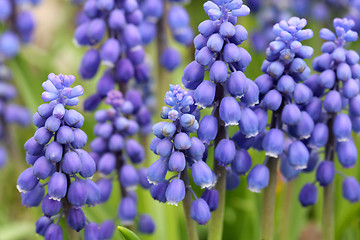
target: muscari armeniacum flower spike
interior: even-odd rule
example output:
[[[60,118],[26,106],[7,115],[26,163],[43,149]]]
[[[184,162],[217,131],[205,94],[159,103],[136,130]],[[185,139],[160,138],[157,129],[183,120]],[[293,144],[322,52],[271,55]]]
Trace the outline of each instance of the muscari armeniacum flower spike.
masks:
[[[136,196],[136,189],[138,185],[147,190],[151,187],[146,178],[147,168],[138,168],[145,159],[145,149],[133,138],[140,130],[139,121],[137,121],[138,113],[145,107],[139,92],[135,90],[129,90],[124,96],[120,91],[112,90],[107,93],[105,101],[111,108],[95,111],[95,118],[97,122],[94,128],[96,137],[91,143],[92,154],[95,158],[97,163],[97,169],[100,173],[101,177],[97,182],[97,186],[103,191],[100,198],[100,202],[107,201],[112,191],[112,183],[113,175],[116,175],[115,179],[119,181],[121,193],[121,199],[118,210],[118,215],[122,225],[129,226],[134,224],[134,220],[138,216]],[[163,167],[161,160],[158,161],[156,172],[154,175],[154,182],[162,180],[165,176],[167,169]],[[163,138],[160,147],[153,149],[163,156],[167,156],[170,154],[168,144]],[[155,227],[148,228],[138,225],[139,230],[144,228],[145,233],[150,234],[155,230]],[[107,234],[112,235],[112,231]]]
[[[69,226],[78,232],[85,227],[85,216],[82,210],[83,205],[94,205],[100,202],[100,188],[90,180],[96,170],[95,160],[87,152],[81,149],[86,144],[87,138],[86,134],[80,129],[84,122],[84,118],[78,111],[65,109],[69,106],[74,106],[79,102],[78,98],[85,93],[80,85],[72,88],[71,84],[75,81],[75,77],[71,75],[55,74],[51,73],[43,84],[44,91],[42,97],[46,103],[39,106],[34,116],[34,123],[37,127],[36,133],[24,145],[28,158],[34,159],[27,162],[33,166],[25,170],[18,178],[17,187],[21,193],[23,206],[34,207],[41,204],[41,210],[45,216],[39,219],[36,224],[36,232],[48,239],[62,239],[62,230],[58,223],[61,218],[65,217]],[[44,190],[47,184],[47,192]]]

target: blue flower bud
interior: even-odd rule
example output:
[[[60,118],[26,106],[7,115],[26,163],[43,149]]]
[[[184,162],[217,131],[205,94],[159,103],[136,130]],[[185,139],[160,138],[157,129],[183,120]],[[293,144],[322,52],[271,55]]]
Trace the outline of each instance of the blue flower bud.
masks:
[[[219,165],[221,165],[225,166],[229,164],[235,159],[236,151],[235,145],[233,141],[231,140],[226,139],[222,139],[218,144],[215,149],[214,154],[215,158],[218,162]]]
[[[0,15],[0,21],[2,21],[2,22],[6,20],[11,15],[12,11],[12,6],[10,1],[9,0],[5,0],[0,2],[0,10],[1,8]]]
[[[246,29],[241,25],[235,25],[235,35],[232,37],[230,39],[231,42],[237,45],[241,44],[243,41],[247,40],[248,36],[248,33]]]
[[[224,44],[224,40],[222,36],[220,34],[216,33],[210,36],[207,42],[207,47],[213,52],[220,52],[222,49]]]
[[[205,190],[202,195],[201,198],[205,200],[209,207],[210,211],[215,211],[217,208],[218,207],[219,195],[218,191],[215,189],[205,189]]]
[[[106,220],[100,225],[99,230],[99,235],[100,235],[102,239],[111,239],[113,235],[115,228],[115,226],[113,222],[109,220]]]
[[[155,223],[151,216],[146,214],[141,214],[143,215],[140,215],[138,223],[138,229],[140,233],[145,234],[152,234],[155,230]]]
[[[353,98],[349,100],[349,111],[351,115],[356,116],[360,116],[360,95],[358,95]]]
[[[234,25],[229,22],[223,22],[220,26],[219,33],[224,37],[230,38],[231,37],[235,35],[235,29]]]
[[[341,108],[342,108],[341,103],[341,96],[339,92],[335,90],[330,90],[325,97],[324,102],[324,107],[325,111],[332,113],[340,112]]]
[[[21,201],[23,206],[30,207],[34,207],[38,206],[41,202],[44,196],[45,192],[45,190],[41,183],[37,185],[37,186],[30,191],[23,193],[21,193]]]
[[[27,164],[32,165],[34,165],[35,161],[41,156],[37,155],[39,156],[34,156],[27,153],[26,154],[26,160]],[[4,159],[7,159],[7,155],[6,157],[7,154],[4,148],[0,148],[1,149],[0,151],[3,151],[2,155]],[[6,161],[8,160],[3,160]]]
[[[237,71],[231,73],[226,83],[227,84],[227,88],[230,94],[234,97],[240,98],[243,97],[246,92],[248,88],[247,80],[245,75],[241,71]]]
[[[286,180],[286,181],[290,181],[297,177],[300,172],[300,170],[296,169],[289,163],[287,155],[284,153],[283,152],[280,156],[281,161],[280,170],[283,176]]]
[[[289,125],[294,125],[298,123],[301,119],[301,112],[296,104],[287,104],[283,109],[281,116],[281,118],[283,123]]]
[[[360,186],[357,180],[353,177],[348,177],[344,179],[342,185],[342,193],[344,198],[353,203],[358,202],[358,201],[360,197]]]
[[[181,57],[179,53],[176,49],[170,48],[168,48],[164,50],[161,55],[161,65],[166,69],[170,71],[172,71],[178,67],[180,65],[181,61]]]
[[[215,89],[216,87],[214,83],[210,81],[205,80],[196,88],[194,96],[194,100],[196,101],[196,105],[200,106],[200,107],[204,108],[208,107],[212,105],[215,97]]]
[[[263,188],[267,187],[269,180],[270,177],[268,168],[264,165],[255,165],[250,171],[247,177],[248,187],[247,187],[250,191],[259,193]]]
[[[188,64],[184,70],[183,76],[182,78],[182,82],[185,86],[186,87],[190,89],[196,89],[196,87],[200,84],[204,77],[205,70],[204,66],[201,65],[195,61],[194,61],[189,64]]]
[[[87,140],[87,136],[85,132],[79,129],[75,129],[73,130],[74,136],[74,140],[71,144],[71,146],[75,148],[75,149],[79,149],[83,148],[86,144]]]
[[[283,74],[284,70],[284,65],[283,65],[279,62],[272,62],[269,66],[266,71],[269,75],[276,79],[277,79]]]
[[[34,170],[34,167],[31,167],[26,169],[19,175],[17,182],[17,188],[19,191],[20,192],[26,192],[31,190],[35,188],[39,181],[37,177],[33,174]]]
[[[100,18],[95,18],[97,19],[94,19],[90,22],[88,27],[87,36],[89,39],[89,40],[92,45],[96,44],[102,40],[105,34],[106,30],[106,24],[104,20]]]
[[[334,134],[337,139],[337,141],[348,141],[351,136],[352,128],[352,124],[350,119],[348,115],[346,114],[341,113],[336,116],[334,122],[333,127],[332,131],[333,129]]]
[[[87,192],[85,182],[82,180],[75,180],[70,184],[67,195],[67,198],[69,202],[70,203],[74,206],[77,207],[81,207],[85,205],[87,198]]]
[[[215,117],[208,115],[206,115],[201,119],[197,133],[198,136],[203,142],[208,144],[209,143],[215,139],[217,134],[218,129],[218,125],[217,120]]]
[[[86,200],[86,204],[88,204],[90,206],[94,206],[100,202],[101,192],[101,191],[96,183],[91,180],[84,180],[84,186],[86,189],[87,195]]]
[[[47,118],[45,123],[45,127],[48,131],[52,132],[56,132],[59,128],[61,123],[61,120],[58,118],[54,116],[50,116],[52,117]]]
[[[108,147],[110,151],[114,152],[121,151],[123,149],[124,145],[123,137],[119,134],[113,134],[110,138],[108,143]]]
[[[215,83],[217,82],[221,83],[226,81],[227,79],[227,75],[228,71],[227,66],[223,61],[217,60],[219,61],[215,61],[211,66],[209,73],[210,80],[214,81]]]
[[[263,99],[263,103],[265,107],[273,111],[276,111],[280,106],[282,102],[282,96],[277,90],[273,89],[266,93],[266,94]]]
[[[17,35],[10,31],[4,31],[0,36],[0,52],[7,58],[11,58],[15,57],[18,53],[20,49],[20,41]]]
[[[73,131],[70,127],[66,126],[61,126],[57,132],[56,135],[56,141],[60,143],[61,144],[68,144],[74,141],[74,135]]]
[[[309,144],[314,147],[319,148],[324,147],[326,144],[328,140],[329,134],[329,130],[327,126],[325,124],[321,123],[317,123],[315,126],[313,131],[309,140]]]
[[[242,112],[242,116],[240,120],[239,125],[240,130],[247,138],[251,137],[255,137],[258,133],[259,126],[259,122],[256,114],[249,108],[245,108],[240,112]]]
[[[317,188],[314,184],[308,183],[309,184],[305,184],[301,190],[299,196],[299,200],[302,206],[305,207],[312,205],[314,205],[317,201],[318,195]]]
[[[84,55],[82,59],[79,72],[80,72],[82,78],[86,79],[90,79],[94,77],[96,74],[98,70],[100,63],[100,55],[98,51],[94,49],[89,49]]]
[[[306,84],[301,83],[297,83],[295,86],[295,87],[293,95],[295,102],[295,103],[300,104],[308,104],[312,100],[313,94],[310,88],[305,85]]]
[[[160,182],[164,181],[168,168],[168,163],[166,159],[162,158],[160,158],[152,164],[151,165],[148,169],[147,174],[149,182],[156,184],[157,184]]]
[[[223,55],[225,62],[229,63],[236,62],[240,61],[241,59],[241,52],[239,48],[234,44],[232,43],[230,43],[225,45],[223,51]]]
[[[256,77],[255,82],[257,85],[261,94],[266,94],[272,87],[273,83],[273,79],[270,75],[266,74],[262,74],[264,75],[260,75],[257,79]]]
[[[345,63],[341,63],[337,66],[336,73],[337,79],[339,79],[341,81],[345,81],[351,78],[351,70],[349,65]]]
[[[48,198],[53,199],[59,201],[63,198],[65,197],[67,190],[67,182],[66,175],[62,173],[56,172],[50,177],[50,179],[48,185],[48,194],[50,197]]]
[[[244,5],[242,5],[239,9],[235,9],[231,11],[231,14],[236,17],[240,17],[249,15],[250,11],[250,8],[248,6]]]
[[[177,134],[176,135],[174,139],[174,145],[176,149],[181,150],[185,150],[190,148],[191,146],[191,142],[189,136],[185,133],[181,132]]]
[[[82,126],[84,121],[84,117],[78,112],[75,110],[71,109],[67,111],[66,112],[64,118],[65,122],[67,125],[72,126],[78,128]]]
[[[183,153],[178,151],[174,151],[171,155],[169,159],[169,170],[171,171],[175,171],[180,172],[184,170],[186,165],[186,162],[185,157]]]
[[[115,168],[116,162],[116,158],[114,154],[110,153],[105,153],[99,160],[97,167],[97,170],[101,173],[105,175],[107,175],[111,173]]]
[[[338,159],[341,165],[345,168],[350,168],[354,166],[356,162],[357,158],[357,150],[355,145],[353,141],[351,140],[344,142],[338,142],[336,148]]]
[[[134,190],[139,182],[139,178],[138,174],[136,170],[132,165],[126,164],[121,169],[119,175],[119,179],[123,187],[128,190]]]
[[[185,154],[193,160],[200,160],[203,158],[205,150],[205,147],[201,140],[200,140],[196,137],[191,137],[190,142],[191,140],[191,147],[185,151]]]
[[[241,112],[240,107],[237,101],[232,97],[224,97],[221,101],[219,109],[219,112],[221,120],[223,120],[225,124],[225,126],[232,125],[237,125],[241,118]]]
[[[44,147],[37,142],[34,138],[35,137],[32,137],[25,143],[24,148],[28,154],[33,155],[40,155],[43,151]]]
[[[63,146],[57,142],[53,141],[47,147],[45,153],[45,157],[49,160],[56,163],[61,161],[63,154]]]
[[[296,125],[294,126],[295,130],[296,136],[301,139],[306,139],[310,137],[312,132],[314,128],[314,122],[310,115],[307,112],[303,111],[302,110],[301,118],[300,122]]]
[[[236,143],[239,148],[246,149],[246,150],[253,146],[255,139],[254,137],[250,138],[245,138],[247,137],[240,132],[242,131],[238,131],[233,135],[232,140]]]
[[[100,231],[99,227],[97,223],[87,223],[84,230],[84,239],[91,240],[95,240],[100,239]]]
[[[214,53],[207,47],[204,47],[196,54],[195,59],[198,63],[204,66],[210,65],[209,64],[214,57]]]
[[[41,204],[41,210],[44,215],[48,217],[54,216],[54,215],[58,214],[62,206],[62,205],[61,201],[57,201],[57,200],[50,199],[50,196],[47,194],[44,198]]]
[[[290,76],[288,75],[284,75],[278,80],[277,85],[277,90],[282,93],[290,93],[294,92],[295,87],[295,83],[294,79]]]
[[[315,97],[314,97],[311,102],[307,105],[305,110],[312,118],[315,122],[318,121],[321,116],[322,112],[322,102],[319,98]]]
[[[49,218],[45,216],[40,217],[38,220],[37,219],[35,226],[36,224],[36,228],[35,232],[40,235],[43,236],[44,236],[46,231],[50,225],[51,225],[53,221]]]
[[[333,70],[329,69],[321,73],[318,79],[319,83],[320,81],[321,86],[325,88],[330,89],[334,86],[335,80],[335,74]]]
[[[231,170],[240,175],[245,175],[247,171],[248,172],[252,165],[252,161],[251,157],[248,152],[244,149],[241,149],[236,151],[236,154],[234,159],[231,163]]]
[[[145,156],[145,151],[143,147],[135,140],[133,139],[129,139],[128,141],[127,139],[125,146],[126,152],[131,161],[136,164],[141,162],[144,160]]]
[[[109,198],[111,194],[112,190],[112,181],[109,179],[101,178],[103,179],[99,179],[96,183],[98,187],[100,190],[100,201],[101,203],[106,202]]]
[[[194,47],[198,50],[199,50],[207,45],[208,38],[207,38],[200,34],[199,34],[194,38],[193,43],[194,41]]]
[[[134,76],[135,72],[134,66],[132,64],[130,60],[126,58],[127,59],[121,59],[117,62],[116,69],[116,79],[120,80],[121,82],[126,83]]]
[[[201,225],[204,225],[210,220],[211,216],[210,209],[208,205],[204,199],[200,198],[198,198],[192,202],[190,210],[190,214],[191,218]]]
[[[184,182],[180,179],[174,178],[169,184],[166,190],[166,192],[165,194],[168,204],[177,206],[178,202],[182,201],[184,199],[185,195],[185,187]]]
[[[82,170],[82,166],[81,161],[79,155],[75,152],[72,151],[65,153],[63,159],[61,163],[62,169],[63,172],[67,174],[72,175],[78,173]]]
[[[123,197],[120,203],[120,205],[118,211],[118,215],[123,225],[127,225],[132,224],[136,216],[137,212],[136,201],[131,197]]]
[[[359,92],[359,86],[358,81],[357,81],[353,79],[349,79],[343,83],[342,92],[344,96],[345,97],[351,99],[349,98],[353,98],[357,96]]]
[[[46,240],[61,240],[63,239],[63,235],[62,230],[60,226],[56,224],[51,224],[47,229],[45,233],[44,238]]]
[[[76,231],[78,232],[79,231],[85,227],[86,223],[86,219],[82,209],[78,208],[70,208],[69,212],[68,213],[67,221],[70,227]]]
[[[333,181],[335,174],[335,167],[333,162],[326,160],[324,160],[318,165],[316,173],[316,179],[320,184],[321,186],[325,187]]]
[[[44,126],[45,124],[45,122],[47,119],[42,118],[37,111],[33,116],[33,124],[35,125],[39,128]]]
[[[282,131],[278,129],[270,129],[269,131],[264,138],[262,145],[265,151],[266,151],[266,155],[272,157],[278,157],[279,154],[283,152],[285,144],[284,135]]]
[[[320,38],[321,38],[328,41],[334,41],[336,37],[336,35],[330,30],[326,28],[322,28],[320,31]]]
[[[37,178],[42,179],[46,179],[49,175],[50,177],[51,173],[55,170],[55,165],[45,157],[43,156],[39,158],[38,158],[34,164],[33,173]]]
[[[196,185],[200,186],[202,188],[210,188],[215,185],[216,181],[216,177],[212,171],[209,167],[205,162],[200,160],[201,161],[197,161],[192,165],[191,170],[192,168],[192,176]]]
[[[213,34],[217,27],[216,26],[213,21],[209,20],[204,20],[206,21],[201,22],[198,27],[198,31],[205,37],[209,37],[212,33]]]
[[[160,202],[165,203],[166,202],[166,198],[165,193],[169,183],[168,181],[162,181],[155,185],[152,185],[150,189],[150,193],[154,200],[156,200]]]
[[[288,154],[288,160],[291,165],[296,169],[304,169],[308,166],[307,165],[309,158],[309,152],[305,145],[300,141],[296,141],[292,143],[291,143],[289,147]]]

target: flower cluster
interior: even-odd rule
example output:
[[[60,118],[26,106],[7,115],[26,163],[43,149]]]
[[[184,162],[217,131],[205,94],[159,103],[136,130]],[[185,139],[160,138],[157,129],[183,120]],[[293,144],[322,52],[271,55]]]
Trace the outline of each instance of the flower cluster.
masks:
[[[166,92],[165,103],[171,107],[162,107],[161,118],[171,120],[171,122],[159,122],[153,126],[153,132],[156,137],[151,142],[150,149],[156,154],[161,157],[149,167],[147,175],[150,183],[154,184],[150,190],[152,197],[160,202],[176,205],[183,200],[187,191],[192,192],[196,199],[192,202],[191,209],[191,217],[200,224],[206,224],[209,220],[211,216],[210,211],[217,209],[217,191],[212,189],[216,182],[216,176],[206,163],[204,158],[205,146],[199,138],[195,137],[190,137],[189,134],[197,131],[199,127],[198,119],[199,115],[194,104],[193,91],[188,92],[184,90],[178,85],[170,85],[170,91]],[[188,168],[192,169],[192,176],[194,183],[202,188],[206,188],[202,197],[198,199],[191,189],[187,175]],[[177,173],[168,179],[165,178],[168,171]]]
[[[110,90],[114,89],[116,83],[121,84],[127,84],[131,79],[135,79],[137,84],[143,84],[149,81],[150,77],[150,69],[149,64],[145,61],[146,54],[143,47],[142,39],[142,35],[139,28],[143,21],[143,14],[140,8],[138,1],[134,0],[119,1],[95,0],[87,0],[84,5],[83,10],[78,19],[78,26],[75,31],[74,38],[75,42],[79,45],[92,47],[83,56],[80,68],[80,73],[83,79],[90,79],[94,77],[98,71],[100,62],[110,67],[100,79],[97,86],[97,92],[87,99],[84,106],[86,110],[94,110],[105,97]],[[110,36],[103,41],[106,33]]]
[[[75,110],[67,110],[65,106],[75,106],[79,101],[78,97],[84,94],[84,90],[80,85],[71,89],[70,85],[75,81],[75,77],[71,75],[56,75],[51,73],[43,84],[44,91],[42,95],[43,102],[51,102],[40,105],[33,117],[33,122],[37,129],[34,135],[25,143],[26,157],[27,164],[33,165],[21,173],[17,182],[17,188],[21,192],[22,204],[27,207],[35,207],[41,204],[41,210],[44,215],[36,222],[36,232],[48,239],[62,239],[62,230],[58,223],[63,216],[67,218],[68,225],[76,231],[91,227],[91,223],[87,223],[82,207],[86,204],[91,205],[97,204],[100,199],[100,186],[89,180],[97,170],[94,160],[86,151],[82,150],[87,141],[87,135],[80,129],[84,122],[84,117]],[[108,224],[105,223],[101,231],[107,234]],[[44,187],[47,186],[47,194]]]
[[[245,76],[243,72],[251,61],[251,55],[243,48],[238,46],[249,37],[246,29],[240,25],[236,25],[237,17],[249,15],[250,9],[240,1],[229,1],[205,2],[204,8],[211,20],[206,20],[199,24],[199,35],[195,37],[194,42],[196,50],[195,60],[186,67],[182,80],[185,86],[194,90],[194,97],[196,105],[202,108],[213,107],[212,115],[205,116],[201,119],[197,133],[199,137],[207,147],[214,141],[215,145],[214,155],[217,165],[226,166],[226,186],[228,190],[236,188],[240,182],[239,175],[244,175],[252,167],[252,160],[247,151],[260,129],[257,113],[251,108],[259,101],[259,90],[256,84]],[[240,130],[230,139],[227,133],[227,126],[238,125]],[[209,71],[209,80],[204,80],[204,71]]]
[[[334,157],[335,153],[340,164],[345,168],[350,168],[355,165],[357,157],[357,150],[354,142],[351,136],[351,132],[360,132],[360,110],[359,79],[360,75],[359,54],[352,50],[347,50],[345,47],[346,43],[357,41],[358,37],[357,33],[351,30],[354,25],[354,21],[346,18],[342,19],[337,18],[333,21],[335,33],[326,28],[321,29],[320,33],[320,37],[326,41],[322,46],[322,54],[313,60],[313,68],[321,74],[312,75],[305,83],[313,90],[314,97],[306,109],[316,124],[310,138],[307,143],[309,147],[316,149],[325,147],[325,159],[318,164],[314,163],[312,168],[316,168],[316,180],[322,187],[326,187],[333,181],[336,172],[334,164]],[[360,197],[360,186],[356,179],[352,177],[348,177],[341,173],[344,177],[343,184],[343,197],[351,202],[357,202]],[[314,204],[317,200],[317,188],[312,182],[304,186],[300,193],[299,198],[302,205],[306,206]]]
[[[116,178],[119,182],[121,190],[121,201],[118,211],[118,216],[124,226],[133,225],[137,214],[137,196],[135,191],[138,184],[145,189],[149,189],[151,185],[147,182],[146,168],[140,168],[136,169],[133,164],[138,165],[144,161],[145,157],[145,149],[132,137],[139,132],[139,124],[143,124],[150,121],[151,116],[147,108],[143,105],[140,93],[134,90],[129,90],[124,97],[120,91],[112,90],[107,95],[105,102],[113,107],[107,110],[98,110],[95,114],[95,118],[98,122],[95,126],[94,130],[96,137],[91,143],[92,155],[97,164],[97,171],[101,174],[102,178],[97,181],[100,188],[100,202],[106,202],[110,197],[112,190],[112,173],[116,172]],[[144,214],[139,217],[138,228],[140,232],[150,234],[156,229],[153,221],[149,215]]]
[[[144,44],[148,44],[152,42],[157,35],[160,45],[157,47],[161,48],[160,62],[163,67],[169,71],[176,69],[181,64],[181,57],[179,52],[174,48],[169,46],[169,42],[167,38],[166,29],[169,28],[172,36],[175,41],[183,45],[188,46],[192,43],[193,37],[193,31],[190,25],[190,19],[188,14],[184,7],[181,4],[187,3],[189,1],[179,0],[167,0],[163,1],[159,0],[145,0],[140,4],[144,17],[144,21],[139,27],[142,38]]]

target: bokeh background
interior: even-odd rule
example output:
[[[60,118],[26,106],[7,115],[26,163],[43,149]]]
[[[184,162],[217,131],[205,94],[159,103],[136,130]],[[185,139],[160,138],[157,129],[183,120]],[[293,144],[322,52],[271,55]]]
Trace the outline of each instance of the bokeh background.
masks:
[[[68,0],[43,0],[41,4],[33,8],[37,24],[33,43],[23,47],[20,55],[8,63],[14,74],[14,82],[18,89],[19,93],[18,101],[28,107],[33,114],[36,110],[37,106],[42,103],[41,96],[42,89],[41,85],[47,78],[48,73],[52,72],[57,73],[72,74],[77,77],[75,84],[82,84],[85,90],[85,96],[82,101],[88,96],[95,91],[96,83],[105,68],[103,67],[96,77],[91,81],[83,81],[78,74],[79,65],[86,48],[78,48],[73,44],[74,20],[79,7],[74,5]],[[26,168],[25,155],[23,145],[27,139],[31,137],[35,130],[34,126],[24,129],[12,126],[11,135],[13,142],[9,150],[10,154],[10,160],[6,167],[0,170],[0,240],[27,239],[42,239],[35,234],[35,222],[41,215],[40,208],[27,209],[21,205],[20,195],[16,189],[17,176]],[[297,200],[301,185],[314,179],[314,173],[300,175],[295,181],[285,182],[279,174],[276,200],[275,239],[284,240],[300,239],[313,240],[321,239],[320,229],[322,212],[322,189],[320,189],[318,203],[314,206],[304,209]],[[223,239],[259,239],[261,205],[262,195],[253,193],[247,190],[245,177],[241,177],[241,182],[238,189],[227,192]],[[141,239],[174,240],[186,239],[186,232],[184,218],[181,205],[176,207],[158,203],[151,199],[149,192],[139,189],[139,211],[146,212],[152,215],[155,219],[157,227],[154,235],[150,236],[140,235]],[[348,240],[360,240],[360,203],[352,204],[342,198],[341,189],[341,177],[337,176],[335,180],[336,184],[335,209],[336,219],[335,232],[335,239]],[[110,201],[102,205],[86,209],[86,216],[92,221],[100,222],[106,219],[115,219],[120,196],[115,184]],[[254,51],[250,38],[243,47],[251,53],[252,61],[245,73],[250,79],[254,79],[261,74],[260,67],[265,55]],[[194,50],[174,44],[181,52],[183,57],[181,66],[175,72],[166,74],[166,80],[173,84],[181,83],[181,76],[186,64],[192,61]],[[318,33],[322,26],[331,26],[332,18],[322,23],[308,18],[308,27],[314,30],[314,37],[303,44],[312,46],[315,50],[314,56],[319,55],[321,43]],[[197,35],[197,25],[208,17],[202,9],[203,1],[193,0],[186,7],[190,15],[193,28]],[[250,33],[259,26],[261,19],[261,12],[257,16],[251,15],[240,19],[237,23],[243,25]],[[89,135],[89,143],[93,138],[93,127],[95,122],[91,113],[84,113],[85,119],[83,130]],[[156,42],[147,47],[154,67],[153,72],[156,79],[158,68]],[[355,176],[359,181],[360,177],[359,163],[355,168],[343,170],[346,174]],[[250,151],[254,162],[258,163],[264,161],[264,153]],[[207,227],[199,226],[200,238],[206,239]],[[156,160],[155,155],[148,151],[147,165]],[[163,97],[165,86],[157,86],[159,100]],[[357,135],[354,138],[360,150],[360,139]],[[342,17],[341,11],[335,11],[336,17]],[[120,235],[116,232],[113,239],[121,239]],[[354,43],[352,49],[358,50],[358,43]],[[77,110],[82,112],[82,104],[78,104]],[[164,102],[158,102],[157,105],[160,109]],[[159,119],[155,115],[154,122]],[[307,63],[311,66],[311,60]]]

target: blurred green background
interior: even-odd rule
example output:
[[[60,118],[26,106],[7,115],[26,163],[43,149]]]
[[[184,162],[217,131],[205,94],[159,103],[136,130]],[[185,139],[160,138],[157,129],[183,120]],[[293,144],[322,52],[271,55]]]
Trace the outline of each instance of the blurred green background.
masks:
[[[17,100],[25,105],[34,113],[38,105],[42,103],[41,96],[42,89],[41,85],[47,78],[48,73],[52,72],[57,73],[72,74],[77,77],[75,84],[82,84],[85,89],[85,95],[82,100],[95,91],[96,83],[102,71],[91,81],[82,81],[79,76],[78,69],[82,56],[87,48],[77,48],[72,41],[74,26],[74,18],[78,8],[68,1],[48,0],[33,9],[37,23],[36,31],[33,44],[23,47],[21,54],[16,58],[8,62],[14,74],[14,82],[18,89],[19,95]],[[11,134],[14,141],[9,150],[10,154],[9,162],[6,167],[0,170],[0,240],[25,239],[42,239],[35,234],[35,222],[41,215],[40,208],[27,209],[21,205],[20,195],[16,189],[17,176],[27,167],[23,145],[27,139],[31,137],[35,130],[34,126],[23,129],[11,125]],[[320,229],[322,212],[322,189],[319,189],[319,200],[315,207],[302,208],[297,199],[299,191],[303,184],[314,180],[314,173],[310,174],[302,174],[294,182],[286,183],[279,177],[276,200],[275,239],[284,240],[300,239],[305,240],[316,240],[321,239]],[[227,192],[223,239],[243,239],[248,240],[259,239],[260,233],[260,216],[262,195],[253,193],[246,189],[246,179],[242,177],[239,189]],[[139,212],[147,212],[155,218],[157,225],[156,233],[151,236],[140,235],[141,239],[174,240],[187,239],[183,212],[181,204],[177,207],[159,203],[152,200],[149,193],[139,189]],[[342,198],[341,189],[342,176],[336,176],[336,223],[335,227],[336,239],[347,240],[360,240],[360,203],[352,204]],[[120,197],[116,184],[111,199],[106,204],[86,209],[86,214],[90,221],[100,222],[106,219],[115,219]],[[166,75],[166,80],[173,84],[181,83],[181,78],[184,67],[193,59],[193,49],[175,45],[182,53],[183,57],[182,66],[173,73]],[[249,78],[254,79],[261,74],[260,67],[265,55],[252,52],[251,44],[248,40],[243,46],[252,54],[252,61],[245,73]],[[207,19],[202,7],[202,1],[194,0],[186,7],[190,14],[192,25],[197,35],[197,26],[202,20]],[[312,46],[315,50],[314,56],[319,55],[321,43],[318,33],[321,26],[309,20],[309,28],[314,29],[314,38],[303,43]],[[93,131],[94,121],[92,113],[85,113],[85,123],[83,129],[89,136],[89,143],[93,138]],[[256,20],[254,16],[240,18],[237,24],[242,24],[250,33],[256,25]],[[147,48],[155,68],[157,61],[156,44],[154,43]],[[354,169],[344,169],[343,172],[360,180],[360,170],[358,163]],[[264,153],[250,151],[254,163],[261,163],[264,159]],[[206,239],[207,231],[207,226],[199,226],[200,239]],[[156,160],[155,154],[148,152],[147,164]],[[82,102],[75,108],[82,112]],[[117,231],[113,239],[121,239]],[[354,136],[358,146],[360,146],[359,138]],[[157,107],[161,108],[164,102],[160,102]],[[153,74],[156,78],[156,68]],[[159,118],[155,116],[154,121]],[[337,164],[338,169],[342,168]]]

